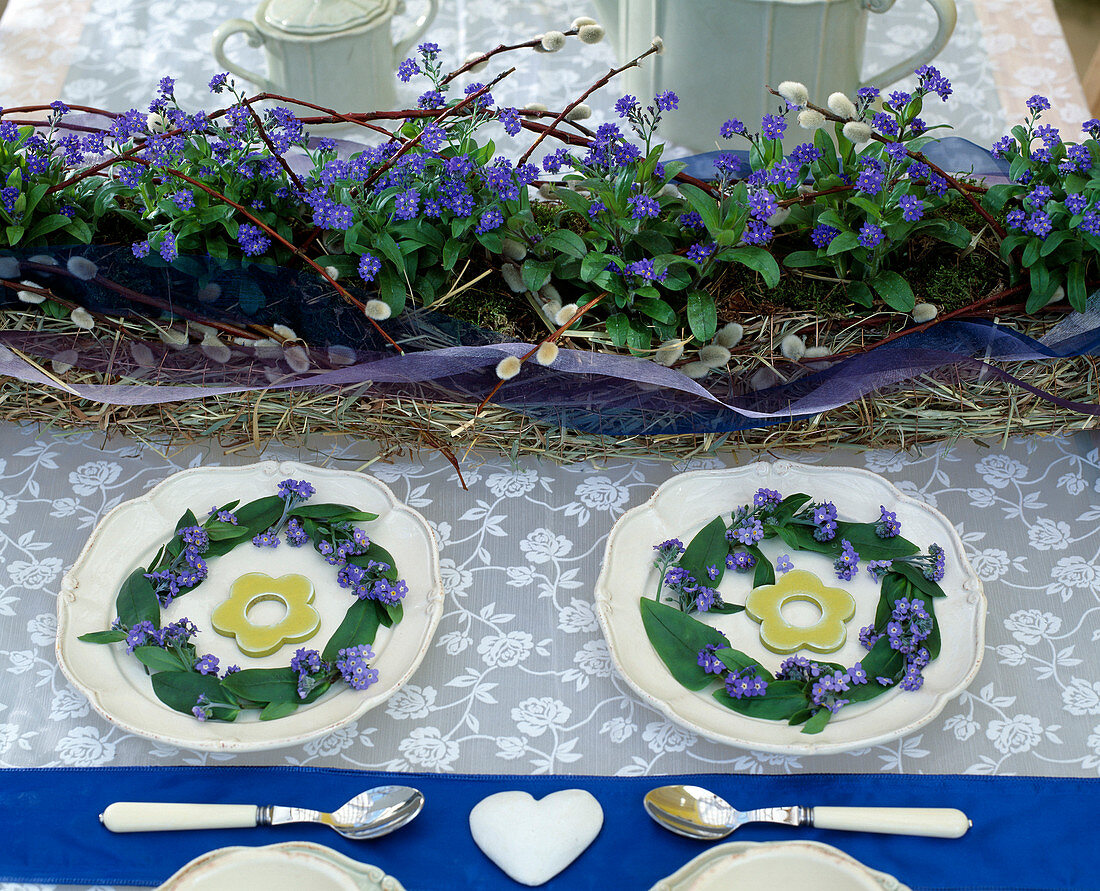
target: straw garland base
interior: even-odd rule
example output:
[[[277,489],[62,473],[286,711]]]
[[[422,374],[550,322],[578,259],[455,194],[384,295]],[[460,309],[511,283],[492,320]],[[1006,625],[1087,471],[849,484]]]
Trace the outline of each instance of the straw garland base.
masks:
[[[163,405],[113,406],[80,399],[65,392],[10,379],[0,381],[0,419],[18,423],[39,423],[45,431],[97,430],[145,441],[182,443],[213,436],[228,451],[263,451],[271,442],[304,446],[306,438],[345,436],[374,441],[383,457],[427,449],[457,456],[472,448],[514,457],[533,455],[561,462],[618,458],[687,459],[717,452],[782,450],[794,448],[903,449],[969,438],[991,446],[1023,434],[1061,434],[1100,427],[1100,419],[1066,411],[1000,380],[968,379],[949,371],[852,403],[809,420],[726,434],[605,437],[583,434],[534,422],[514,411],[488,405],[475,418],[473,405],[370,398],[362,385],[323,393],[289,390],[245,393]],[[1012,374],[1040,388],[1076,402],[1097,403],[1100,359],[1088,356],[1043,363],[1017,363],[1003,366]],[[69,372],[65,379],[72,384],[106,383],[102,376]]]

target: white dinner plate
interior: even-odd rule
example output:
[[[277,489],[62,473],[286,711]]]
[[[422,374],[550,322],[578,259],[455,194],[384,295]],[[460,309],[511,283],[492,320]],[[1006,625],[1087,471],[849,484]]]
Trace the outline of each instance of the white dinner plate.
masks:
[[[98,524],[71,570],[64,577],[58,603],[57,657],[62,670],[101,715],[128,731],[169,745],[212,751],[258,751],[300,744],[355,720],[383,702],[409,680],[427,652],[443,611],[444,599],[436,543],[427,521],[418,513],[399,502],[387,486],[369,475],[296,463],[269,461],[242,467],[197,468],[176,473],[140,497],[117,506]],[[159,548],[171,537],[180,516],[189,508],[202,519],[212,507],[239,499],[243,503],[276,493],[279,480],[306,479],[317,489],[310,503],[340,503],[377,514],[379,518],[359,525],[394,557],[400,574],[408,583],[403,619],[392,629],[380,628],[374,647],[379,680],[364,692],[340,683],[313,703],[277,720],[259,721],[254,713],[241,715],[235,722],[201,721],[170,709],[157,698],[142,665],[119,644],[99,645],[78,641],[79,635],[108,628],[115,617],[115,598],[122,583],[137,566],[148,566]],[[223,668],[233,663],[245,668],[286,667],[298,646],[321,650],[343,618],[353,595],[336,583],[336,572],[310,545],[293,549],[284,542],[274,549],[259,549],[247,542],[225,555],[210,560],[208,579],[161,611],[164,623],[187,617],[200,628],[194,641],[198,652],[217,655]],[[303,573],[315,586],[314,606],[322,618],[319,632],[307,642],[285,644],[272,655],[255,659],[244,655],[233,640],[213,631],[209,617],[237,577],[256,570],[274,577],[289,573]]]
[[[306,842],[288,842],[264,847],[230,847],[214,850],[191,861],[160,886],[159,891],[237,891],[241,889],[262,889],[266,891],[405,891],[399,881],[377,867],[358,862],[324,846]]]
[[[860,469],[821,467],[780,461],[758,462],[744,467],[684,473],[664,483],[647,503],[625,513],[611,530],[595,595],[598,617],[614,662],[624,678],[644,698],[676,722],[708,738],[752,750],[795,755],[836,753],[883,742],[909,734],[931,721],[977,675],[983,652],[986,603],[981,582],[966,560],[963,545],[950,522],[934,508],[905,495],[880,476]],[[925,551],[934,542],[946,550],[946,573],[941,585],[947,596],[936,601],[935,610],[942,637],[942,653],[925,671],[922,689],[911,693],[894,689],[870,701],[843,707],[820,734],[808,735],[785,723],[748,717],[723,707],[707,692],[693,692],[677,683],[647,640],[638,605],[640,597],[653,597],[658,579],[653,563],[653,545],[674,537],[687,544],[713,518],[750,502],[760,487],[778,490],[783,496],[803,492],[817,501],[832,500],[843,520],[870,523],[878,519],[880,505],[896,513],[904,536]],[[850,666],[867,654],[857,640],[860,627],[873,623],[881,588],[862,569],[851,582],[842,583],[857,603],[843,648],[820,656],[806,650],[802,655]],[[732,645],[774,672],[785,657],[770,652],[760,643],[759,626],[744,612],[727,615],[695,615],[725,632]],[[777,538],[760,543],[770,561],[787,552],[795,567],[813,572],[827,584],[838,584],[829,557],[804,551],[793,551]],[[752,573],[725,572],[719,591],[727,602],[742,604],[751,587]]]
[[[651,891],[728,891],[739,888],[772,891],[903,891],[910,890],[890,875],[868,868],[843,852],[826,844],[809,841],[783,842],[734,842],[711,848],[688,863],[674,874],[654,885]]]

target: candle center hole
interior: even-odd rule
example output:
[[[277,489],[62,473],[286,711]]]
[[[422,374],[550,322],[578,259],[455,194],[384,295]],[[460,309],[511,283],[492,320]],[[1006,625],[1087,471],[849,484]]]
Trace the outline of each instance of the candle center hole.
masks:
[[[284,620],[289,611],[285,600],[281,596],[274,594],[264,594],[254,599],[249,605],[246,611],[246,618],[249,623],[256,626],[275,626]]]
[[[781,608],[781,615],[784,621],[792,626],[802,628],[813,626],[819,622],[823,614],[821,609],[817,602],[809,599],[798,598],[786,601]]]

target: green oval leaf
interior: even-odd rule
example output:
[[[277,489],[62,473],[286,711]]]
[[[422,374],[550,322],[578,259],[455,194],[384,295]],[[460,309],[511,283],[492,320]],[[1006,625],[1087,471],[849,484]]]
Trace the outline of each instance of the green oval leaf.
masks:
[[[822,732],[831,718],[833,713],[827,708],[822,707],[804,722],[801,732],[807,734],[816,734]]]
[[[588,248],[583,240],[578,234],[566,229],[558,229],[545,236],[539,244],[541,248],[545,248],[562,253],[577,259],[583,260],[588,253]]]
[[[222,681],[225,688],[246,699],[256,702],[301,702],[298,695],[298,674],[289,668],[276,668],[274,669],[247,669],[231,674]]]
[[[192,666],[185,663],[177,653],[155,646],[140,646],[133,649],[133,655],[149,668],[154,671],[189,671]]]
[[[731,260],[757,272],[762,276],[767,287],[774,288],[779,282],[781,272],[777,262],[770,252],[762,248],[754,246],[744,246],[736,248],[730,255]]]
[[[689,543],[677,564],[688,570],[696,580],[709,587],[717,587],[723,578],[725,567],[725,561],[729,548],[726,538],[726,526],[721,517],[716,517],[701,530]],[[707,569],[712,566],[717,569],[717,575],[712,581]]]
[[[330,638],[322,653],[322,658],[330,662],[336,659],[340,649],[362,645],[373,644],[379,627],[379,616],[373,600],[357,600],[346,611],[344,619]]]
[[[915,304],[915,296],[908,282],[898,272],[884,271],[871,279],[870,284],[888,306],[900,312],[908,312],[912,310]]]
[[[107,630],[87,633],[78,637],[80,641],[99,644],[108,644],[123,641],[126,637],[126,633],[120,630]]]
[[[151,583],[145,576],[145,569],[140,567],[133,571],[123,584],[116,598],[116,613],[121,624],[130,627],[142,621],[151,621],[155,627],[159,627],[160,619],[160,606]]]
[[[656,653],[676,680],[689,690],[702,690],[715,679],[714,675],[708,675],[698,664],[698,653],[706,645],[726,645],[726,639],[717,629],[696,620],[675,608],[644,597],[638,603],[647,636]]]
[[[293,713],[298,707],[298,702],[270,702],[260,712],[259,719],[263,721],[272,720],[283,717]]]
[[[303,518],[321,519],[352,522],[359,521],[368,521],[378,519],[376,514],[361,511],[346,505],[325,503],[327,504],[306,504],[295,507],[288,515]]]
[[[692,291],[687,298],[687,314],[689,327],[694,337],[702,343],[707,343],[714,337],[717,327],[717,312],[712,296],[704,291]]]
[[[798,712],[807,707],[807,698],[802,684],[796,681],[769,681],[766,696],[736,699],[730,696],[724,686],[714,692],[713,697],[723,706],[744,715],[765,720],[788,720]]]
[[[213,675],[203,675],[189,671],[161,671],[152,675],[151,681],[154,692],[160,700],[174,710],[190,715],[200,695],[205,695],[209,702],[236,703],[235,698],[223,685],[219,678]],[[237,710],[220,707],[212,709],[212,716],[219,719],[231,721],[237,716]]]
[[[899,574],[907,579],[913,587],[932,598],[945,597],[945,593],[937,582],[927,579],[919,568],[910,564],[898,563],[892,566],[884,581],[893,573]]]

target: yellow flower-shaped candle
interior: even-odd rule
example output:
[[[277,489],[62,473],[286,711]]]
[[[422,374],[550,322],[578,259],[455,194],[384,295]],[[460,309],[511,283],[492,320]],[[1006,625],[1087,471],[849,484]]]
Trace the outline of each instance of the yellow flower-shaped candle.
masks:
[[[846,640],[846,624],[855,614],[855,601],[851,594],[842,589],[825,586],[817,576],[804,570],[791,570],[774,584],[756,587],[746,599],[745,610],[748,616],[760,624],[760,642],[774,653],[787,654],[803,648],[821,653],[833,652],[841,648]],[[813,602],[822,613],[815,624],[806,626],[794,625],[782,617],[783,606],[793,601]]]
[[[231,586],[229,597],[217,606],[211,616],[211,624],[218,633],[228,637],[234,637],[238,646],[246,656],[259,657],[272,654],[285,644],[304,641],[314,636],[320,628],[320,615],[313,606],[314,588],[310,580],[300,574],[289,574],[274,578],[264,573],[254,572],[240,576]],[[261,625],[250,621],[247,615],[252,606],[263,601],[279,601],[286,607],[286,613],[280,621],[270,625]]]

